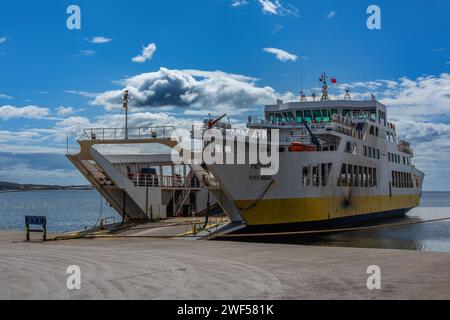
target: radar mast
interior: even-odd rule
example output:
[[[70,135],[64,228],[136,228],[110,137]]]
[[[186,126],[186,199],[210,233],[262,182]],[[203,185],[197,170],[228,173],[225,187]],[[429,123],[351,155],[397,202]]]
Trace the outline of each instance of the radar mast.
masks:
[[[322,94],[321,101],[326,101],[330,100],[328,93],[327,77],[325,73],[323,73],[320,78],[319,80],[322,84]]]

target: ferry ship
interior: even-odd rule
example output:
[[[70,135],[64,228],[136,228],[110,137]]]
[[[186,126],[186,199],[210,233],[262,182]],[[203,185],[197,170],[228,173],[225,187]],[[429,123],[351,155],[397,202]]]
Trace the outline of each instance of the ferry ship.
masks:
[[[128,128],[127,120],[124,128],[101,128],[85,129],[83,137],[79,141],[80,153],[66,156],[84,176],[125,220],[151,220],[188,214],[197,215],[210,211],[210,205],[219,206],[229,218],[230,224],[217,231],[224,233],[242,229],[253,230],[319,229],[337,226],[353,226],[373,219],[402,216],[420,203],[424,174],[413,165],[414,152],[409,143],[399,139],[395,125],[388,121],[387,108],[374,97],[366,101],[353,101],[348,90],[343,100],[330,100],[325,74],[321,78],[323,86],[320,100],[314,94],[309,100],[302,94],[301,101],[266,105],[263,118],[250,116],[247,125],[248,129],[279,130],[279,170],[274,176],[261,176],[260,166],[252,164],[194,164],[186,162],[179,165],[179,171],[168,155],[135,155],[127,154],[105,155],[98,151],[97,145],[114,145],[159,144],[175,149],[179,142],[173,140],[174,127]],[[214,128],[221,130],[230,129],[230,125],[216,120],[205,120],[203,129]],[[128,92],[124,94],[124,109],[128,112]]]
[[[399,139],[395,125],[387,120],[387,107],[374,98],[366,101],[352,101],[348,89],[343,100],[331,100],[328,95],[328,87],[325,74],[321,79],[323,84],[322,97],[318,100],[313,96],[310,101],[302,94],[300,102],[288,102],[279,101],[274,105],[266,105],[263,119],[256,117],[249,117],[247,128],[269,130],[278,129],[280,137],[279,148],[279,171],[275,176],[260,178],[258,166],[215,164],[207,167],[226,194],[232,199],[237,211],[246,225],[251,228],[278,229],[321,228],[346,225],[356,225],[371,219],[402,216],[420,203],[424,174],[413,165],[413,150],[408,142]]]

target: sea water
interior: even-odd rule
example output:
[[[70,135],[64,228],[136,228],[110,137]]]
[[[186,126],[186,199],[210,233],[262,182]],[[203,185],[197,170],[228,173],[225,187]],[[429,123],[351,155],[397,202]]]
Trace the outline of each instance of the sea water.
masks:
[[[17,230],[24,228],[24,216],[29,215],[47,216],[49,232],[63,232],[80,230],[94,226],[101,218],[113,217],[120,222],[120,217],[100,196],[97,191],[37,191],[35,192],[16,192],[0,193],[0,230],[10,229]],[[354,247],[371,248],[385,248],[430,251],[450,252],[450,220],[415,224],[397,227],[368,230],[334,233],[316,237],[290,237],[286,239],[253,239],[250,241],[274,241],[292,244]],[[424,192],[422,198],[420,206],[410,211],[405,218],[393,221],[391,223],[418,221],[418,222],[435,219],[450,217],[450,192]]]

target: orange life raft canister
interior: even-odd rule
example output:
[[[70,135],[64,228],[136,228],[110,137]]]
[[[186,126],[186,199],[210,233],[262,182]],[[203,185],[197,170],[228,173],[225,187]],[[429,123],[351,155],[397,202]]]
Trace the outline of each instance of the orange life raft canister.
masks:
[[[293,142],[291,146],[289,147],[289,151],[294,152],[310,152],[317,151],[317,149],[315,145],[303,144],[305,143],[297,142]]]

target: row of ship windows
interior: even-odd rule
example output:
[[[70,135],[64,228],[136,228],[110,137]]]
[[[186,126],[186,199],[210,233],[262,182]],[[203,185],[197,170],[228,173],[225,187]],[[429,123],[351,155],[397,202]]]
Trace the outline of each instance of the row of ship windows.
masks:
[[[347,164],[342,164],[341,170],[337,184],[340,187],[362,187],[366,188],[373,187],[377,187],[377,170],[376,168]],[[302,172],[302,185],[305,187],[312,186],[314,187],[327,186],[329,180],[331,175],[332,163],[325,163],[314,165],[304,166]],[[394,171],[392,171],[392,185],[396,188],[414,188],[412,176],[410,173]]]
[[[392,183],[393,187],[398,188],[414,188],[412,176],[410,173],[396,171],[392,171]]]
[[[338,181],[338,187],[377,187],[377,170],[376,168],[354,165],[348,164],[344,164],[343,163]]]
[[[276,113],[269,113],[268,116],[269,122],[276,123],[293,123],[291,122],[303,123],[303,121],[310,122],[327,122],[331,121],[332,115],[337,114],[339,115],[340,113],[338,109],[318,109],[314,110],[301,110],[284,112]],[[376,120],[376,109],[373,109],[362,112],[359,110],[343,109],[342,114],[343,117],[349,117],[354,118],[353,114],[359,114],[356,118],[364,119],[366,117],[374,121]],[[371,134],[378,136],[378,128],[374,129],[372,126],[371,130]]]
[[[380,150],[378,149],[367,146],[363,146],[363,151],[364,157],[367,157],[375,159],[380,159],[381,155]],[[404,156],[402,157],[399,155],[392,153],[388,153],[388,158],[389,162],[392,162],[400,164],[403,157],[403,164],[409,166],[411,163],[410,158]],[[350,153],[357,154],[357,149],[356,144],[352,144],[351,142],[347,142],[345,150],[345,152]]]
[[[370,134],[375,136],[379,136],[379,128],[372,125],[371,124],[369,131]]]
[[[366,146],[365,147],[364,145],[363,150],[364,157],[367,157],[375,159],[380,159],[380,150],[378,149]],[[352,144],[349,140],[346,144],[345,152],[350,153],[354,153],[352,154],[357,155],[357,146],[356,144]]]
[[[343,186],[356,187],[377,187],[377,169],[375,168],[347,164],[343,164],[342,166],[340,175],[338,181],[338,186],[345,187]],[[316,165],[304,166],[302,172],[302,185],[305,187],[312,186],[314,187],[327,186],[330,176],[332,167],[332,163],[325,163]]]
[[[326,186],[328,183],[330,176],[332,167],[332,163],[323,163],[325,164],[320,164],[307,166],[303,166],[302,175],[302,184],[304,187],[313,186],[313,187]]]
[[[402,157],[399,155],[392,153],[388,153],[388,158],[389,162],[393,162],[396,163],[401,164],[402,161],[401,160],[403,157],[403,164],[409,166],[411,163],[410,158],[404,156]]]
[[[331,121],[331,116],[334,114],[338,114],[338,109],[332,109],[330,110],[326,109],[321,110],[298,110],[294,112],[270,113],[268,114],[268,118],[271,123],[291,123],[296,122],[300,124],[304,121],[309,122],[327,122]]]
[[[380,159],[380,150],[378,149],[366,146],[364,146],[364,156],[367,157],[375,159]]]
[[[388,158],[389,162],[399,163],[400,165],[401,161],[400,159],[401,159],[400,155],[394,154],[389,152],[388,154]]]
[[[272,123],[282,124],[283,123],[294,123],[296,122],[300,124],[304,121],[309,122],[330,122],[332,115],[336,114],[340,115],[339,109],[318,109],[316,110],[301,110],[273,113],[268,113],[267,119]],[[377,113],[376,109],[366,110],[365,112],[361,112],[361,110],[357,110],[343,109],[342,114],[343,117],[349,116],[354,119],[354,114],[360,114],[356,118],[362,119],[367,118],[374,122],[377,120]],[[379,110],[378,117],[378,123],[386,125],[386,114]],[[370,130],[370,134],[377,136],[379,136],[379,130],[377,127],[371,126]]]

